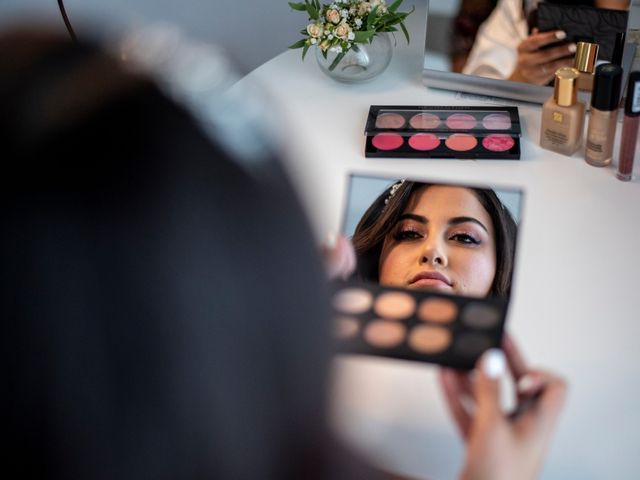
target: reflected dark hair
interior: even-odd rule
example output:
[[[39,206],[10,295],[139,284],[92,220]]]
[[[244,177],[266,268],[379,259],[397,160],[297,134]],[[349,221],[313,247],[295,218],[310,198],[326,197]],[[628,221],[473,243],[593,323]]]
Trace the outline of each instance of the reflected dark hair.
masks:
[[[379,261],[385,237],[392,231],[407,205],[413,193],[420,188],[435,185],[427,183],[404,181],[398,187],[397,183],[387,188],[371,205],[364,214],[356,227],[352,240],[356,251],[358,263],[356,275],[359,279],[378,283],[379,279]],[[497,296],[508,296],[510,293],[514,263],[517,226],[512,216],[492,189],[465,187],[472,192],[490,216],[496,235],[496,273],[489,294]]]
[[[186,112],[165,97],[149,79],[128,73],[112,58],[88,43],[75,44],[43,31],[20,31],[0,35],[0,145],[3,161],[0,247],[2,312],[0,416],[6,443],[3,453],[5,471],[19,471],[25,478],[62,479],[262,479],[272,480],[354,478],[354,472],[338,469],[327,430],[325,411],[330,350],[325,278],[307,223],[291,188],[275,162],[270,180],[258,181],[209,140]]]

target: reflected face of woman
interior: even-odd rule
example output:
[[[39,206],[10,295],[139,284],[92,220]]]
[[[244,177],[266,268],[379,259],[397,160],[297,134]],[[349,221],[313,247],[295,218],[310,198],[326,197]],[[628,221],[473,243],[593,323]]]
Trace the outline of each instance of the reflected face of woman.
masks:
[[[379,263],[379,284],[416,289],[435,289],[447,293],[484,298],[490,291],[496,272],[496,250],[494,226],[488,213],[471,190],[461,187],[436,185],[422,187],[412,193],[405,209],[396,224],[385,238]]]

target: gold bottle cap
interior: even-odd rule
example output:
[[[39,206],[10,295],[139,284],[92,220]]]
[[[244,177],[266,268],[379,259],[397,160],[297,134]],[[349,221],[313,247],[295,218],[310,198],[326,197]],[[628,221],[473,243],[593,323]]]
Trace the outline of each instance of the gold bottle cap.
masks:
[[[577,42],[576,51],[574,61],[574,67],[581,72],[593,74],[597,58],[598,57],[599,45],[595,43],[583,42]]]
[[[577,87],[576,83],[580,73],[577,69],[569,67],[562,67],[557,70],[555,74],[554,93],[554,99],[557,104],[561,106],[570,106],[575,104],[577,100]]]

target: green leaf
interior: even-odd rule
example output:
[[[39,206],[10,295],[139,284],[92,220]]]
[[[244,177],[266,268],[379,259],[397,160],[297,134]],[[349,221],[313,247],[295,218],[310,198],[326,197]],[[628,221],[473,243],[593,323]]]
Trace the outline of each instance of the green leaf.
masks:
[[[296,49],[304,47],[307,43],[307,39],[303,39],[293,44],[288,47],[290,49]]]
[[[370,30],[374,23],[377,15],[378,6],[376,5],[371,11],[367,17],[367,23],[366,21],[367,26],[367,30]]]
[[[306,5],[306,9],[308,13],[310,18],[314,20],[319,20],[319,16],[318,9],[311,3],[310,3]]]
[[[374,36],[376,32],[375,30],[365,30],[367,31],[362,31],[354,32],[355,35],[354,42],[360,43],[364,43],[366,42]]]
[[[400,6],[402,4],[403,0],[396,0],[393,4],[388,7],[388,11],[391,12],[396,12],[396,11]]]
[[[299,11],[305,11],[307,10],[306,5],[305,3],[300,3],[288,2],[288,5],[293,9]]]
[[[333,71],[344,57],[346,54],[346,52],[341,52],[343,53],[338,54],[329,67],[329,71]]]
[[[304,47],[302,53],[302,60],[304,61],[306,55],[311,45],[312,44],[307,43]]]
[[[399,23],[400,27],[409,45],[410,41],[409,33],[404,24],[405,23]]]

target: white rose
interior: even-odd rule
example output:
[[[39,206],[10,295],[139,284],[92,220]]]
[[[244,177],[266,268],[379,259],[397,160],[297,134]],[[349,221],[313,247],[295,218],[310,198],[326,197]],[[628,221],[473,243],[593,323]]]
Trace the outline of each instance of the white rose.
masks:
[[[348,24],[342,23],[335,28],[334,33],[337,37],[344,40],[347,39],[351,32],[351,29]]]
[[[322,36],[324,32],[323,28],[321,25],[315,24],[309,24],[306,30],[310,37],[314,38],[318,38]]]
[[[338,24],[341,20],[340,14],[338,10],[328,10],[326,14],[326,17],[328,21],[334,24]]]
[[[319,45],[319,46],[322,51],[326,51],[329,47],[330,45],[330,41],[326,40],[323,40]]]
[[[364,1],[358,5],[358,15],[362,16],[366,15],[372,10],[372,6],[370,2]]]

